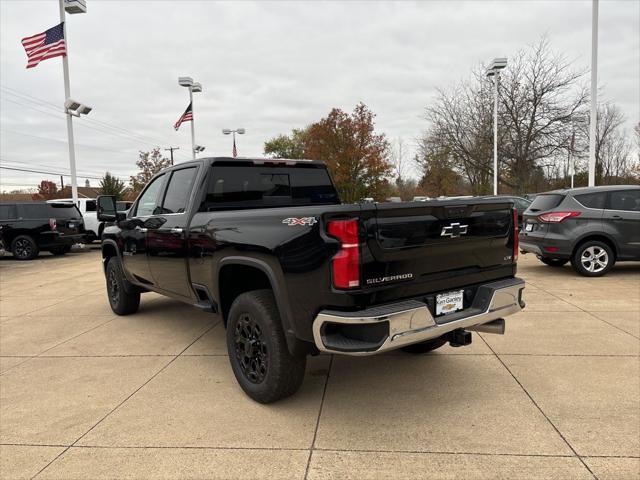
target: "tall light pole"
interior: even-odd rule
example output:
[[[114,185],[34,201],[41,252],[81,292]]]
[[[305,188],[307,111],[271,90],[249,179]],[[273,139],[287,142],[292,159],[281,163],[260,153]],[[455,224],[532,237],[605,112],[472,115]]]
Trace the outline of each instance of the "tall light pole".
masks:
[[[72,114],[66,106],[66,104],[70,99],[70,85],[68,59],[69,55],[69,40],[67,34],[65,15],[65,3],[67,3],[66,9],[70,14],[81,13],[86,13],[86,6],[83,0],[77,1],[66,2],[63,0],[59,0],[59,7],[60,21],[63,26],[63,32],[65,41],[66,53],[62,58],[63,67],[65,98],[65,108],[68,138],[68,143],[70,167],[71,178],[72,198],[75,205],[78,200],[76,168]]]
[[[236,145],[235,138],[236,133],[242,135],[240,134],[245,134],[245,131],[246,132],[244,128],[238,128],[236,129],[224,129],[223,128],[222,133],[226,135],[233,134],[233,145],[232,156],[235,157],[237,156],[237,149]]]
[[[191,130],[192,152],[192,157],[195,161],[196,155],[196,149],[195,138],[194,125],[195,121],[193,99],[193,93],[202,92],[202,87],[200,83],[196,82],[195,83],[191,77],[179,77],[178,82],[181,86],[189,88],[189,96],[191,108],[192,117],[191,122]]]
[[[592,38],[591,61],[591,105],[590,114],[589,137],[589,154],[588,177],[588,186],[595,186],[596,154],[597,115],[597,72],[598,28],[598,0],[592,0]]]
[[[497,148],[498,126],[498,90],[500,71],[506,67],[507,63],[507,58],[495,58],[490,65],[486,73],[487,77],[493,77],[494,91],[494,116],[493,121],[494,139],[494,143],[493,147],[494,151],[493,172],[493,182],[494,186],[493,191],[494,196],[498,194],[498,155]]]

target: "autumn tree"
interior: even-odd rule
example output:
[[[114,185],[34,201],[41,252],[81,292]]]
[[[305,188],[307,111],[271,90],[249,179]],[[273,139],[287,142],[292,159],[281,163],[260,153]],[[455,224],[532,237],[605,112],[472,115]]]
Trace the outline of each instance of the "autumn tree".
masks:
[[[157,147],[148,152],[139,151],[139,160],[135,163],[139,170],[139,172],[134,176],[130,176],[130,184],[131,190],[136,193],[139,193],[154,175],[161,170],[170,166],[171,162],[168,158],[163,157],[159,147]]]
[[[366,197],[372,197],[378,200],[384,199],[389,191],[389,177],[392,171],[392,166],[389,160],[389,143],[384,134],[375,134],[374,114],[361,102],[356,106],[351,114],[336,108],[332,109],[328,116],[313,124],[308,128],[305,143],[305,152],[308,158],[324,160],[331,173],[342,200],[347,203],[356,202]]]
[[[101,193],[104,195],[114,195],[116,198],[116,200],[121,200],[123,196],[126,187],[124,182],[107,171],[103,177],[100,182]]]
[[[264,154],[274,158],[303,159],[305,158],[305,141],[308,129],[293,129],[290,135],[280,135],[264,143]]]
[[[42,180],[38,186],[38,194],[43,198],[47,200],[55,198],[58,192],[58,189],[56,183],[48,180]]]

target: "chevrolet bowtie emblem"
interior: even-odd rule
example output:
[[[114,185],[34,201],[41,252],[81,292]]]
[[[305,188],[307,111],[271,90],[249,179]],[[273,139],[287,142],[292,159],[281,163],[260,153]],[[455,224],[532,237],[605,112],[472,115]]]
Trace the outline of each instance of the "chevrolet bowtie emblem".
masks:
[[[448,226],[443,227],[441,233],[441,237],[447,237],[454,238],[458,237],[467,233],[468,225],[462,225],[459,223],[452,223]]]

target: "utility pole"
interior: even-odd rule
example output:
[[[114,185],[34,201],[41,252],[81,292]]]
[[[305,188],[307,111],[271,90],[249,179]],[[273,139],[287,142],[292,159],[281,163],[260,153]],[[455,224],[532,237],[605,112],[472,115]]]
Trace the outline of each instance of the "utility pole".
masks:
[[[591,103],[589,133],[589,153],[588,176],[588,186],[595,186],[596,162],[596,150],[597,118],[597,80],[598,36],[598,0],[592,0],[592,37],[591,60]]]
[[[64,190],[64,184],[63,175],[60,175],[61,185],[61,190]]]
[[[174,164],[174,160],[173,151],[179,149],[179,147],[170,147],[163,150],[168,151],[170,151],[170,155],[171,163],[172,167]]]

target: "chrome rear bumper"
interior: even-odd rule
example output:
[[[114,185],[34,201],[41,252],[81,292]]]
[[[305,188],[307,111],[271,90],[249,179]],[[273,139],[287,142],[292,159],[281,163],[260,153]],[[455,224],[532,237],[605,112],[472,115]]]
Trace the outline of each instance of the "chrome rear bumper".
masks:
[[[325,310],[318,314],[313,323],[313,331],[315,346],[322,352],[356,355],[370,355],[435,338],[457,329],[471,328],[518,312],[523,308],[522,293],[526,283],[521,279],[515,278],[485,284],[479,288],[472,305],[464,310],[443,316],[434,318],[424,301],[410,300],[371,308],[355,312],[348,312]],[[331,332],[341,328],[359,330],[354,339],[346,335]],[[367,330],[371,330],[373,339],[364,340],[359,339]]]

